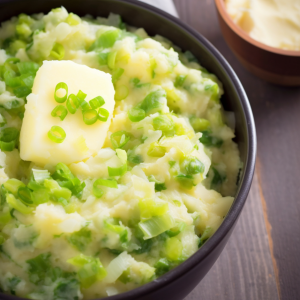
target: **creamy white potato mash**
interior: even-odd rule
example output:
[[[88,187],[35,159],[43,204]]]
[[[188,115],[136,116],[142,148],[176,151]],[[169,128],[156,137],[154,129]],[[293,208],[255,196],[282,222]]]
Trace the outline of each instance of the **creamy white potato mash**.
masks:
[[[254,39],[269,46],[289,50],[293,50],[300,51],[300,0],[225,0],[226,8],[230,16],[237,25],[246,32]]]
[[[0,291],[35,300],[71,300],[100,298],[124,292],[156,279],[193,255],[218,228],[229,210],[235,195],[242,166],[237,145],[232,140],[234,136],[234,114],[223,110],[220,100],[223,90],[221,82],[200,65],[190,51],[184,52],[161,36],[149,37],[145,31],[125,25],[119,16],[112,14],[107,18],[80,17],[58,7],[46,15],[41,14],[29,16],[23,14],[3,23],[0,29],[0,221]]]

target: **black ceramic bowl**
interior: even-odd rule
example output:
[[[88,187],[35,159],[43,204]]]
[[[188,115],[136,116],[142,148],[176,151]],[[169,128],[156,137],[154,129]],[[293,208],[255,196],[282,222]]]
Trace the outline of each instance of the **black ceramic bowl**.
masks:
[[[222,98],[222,102],[226,110],[234,111],[236,119],[236,141],[239,146],[242,161],[244,166],[235,200],[231,208],[220,227],[216,232],[195,254],[182,264],[158,279],[143,286],[128,292],[106,298],[110,300],[157,300],[162,299],[181,300],[197,285],[216,261],[227,242],[241,212],[247,197],[251,184],[254,171],[256,151],[256,136],[253,115],[247,97],[239,80],[230,66],[220,53],[202,36],[176,18],[160,10],[146,4],[131,0],[28,0],[0,0],[0,22],[22,13],[32,14],[42,12],[47,13],[53,8],[63,6],[69,11],[81,15],[90,14],[94,16],[107,16],[111,12],[120,14],[125,22],[136,27],[143,27],[151,35],[159,34],[167,38],[184,50],[190,50],[199,60],[201,64],[220,79],[224,86],[225,94]],[[21,299],[10,295],[0,294],[0,299],[6,300]]]

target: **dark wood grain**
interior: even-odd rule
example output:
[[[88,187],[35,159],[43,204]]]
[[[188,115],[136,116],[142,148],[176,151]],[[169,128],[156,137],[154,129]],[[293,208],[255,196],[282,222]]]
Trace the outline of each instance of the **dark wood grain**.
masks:
[[[266,83],[247,72],[240,64],[228,47],[223,38],[219,28],[216,12],[213,0],[174,0],[181,19],[196,29],[215,45],[228,61],[239,77],[248,95],[253,111],[256,123],[258,139],[258,164],[257,173],[259,186],[253,186],[261,190],[260,201],[253,211],[245,210],[236,230],[225,251],[228,251],[232,244],[240,240],[239,234],[248,234],[244,232],[240,232],[242,224],[252,217],[255,224],[257,223],[256,213],[262,210],[266,227],[262,233],[267,233],[268,241],[268,250],[271,257],[273,271],[281,299],[286,300],[300,299],[300,286],[299,282],[300,274],[300,201],[299,197],[300,187],[299,181],[300,175],[300,156],[299,152],[300,146],[300,88],[284,88]],[[213,279],[220,278],[213,275],[217,267],[221,269],[229,263],[222,256],[214,268],[193,293],[186,299],[220,299],[216,296],[208,298],[200,296],[209,288],[212,293],[218,286],[218,294],[220,288]],[[235,278],[234,290],[239,289],[236,283],[249,262],[247,257],[236,270]],[[256,285],[257,293],[251,299],[276,299],[274,298],[256,297],[262,291],[272,287],[267,285],[268,275],[267,272],[264,284]],[[247,278],[251,278],[252,282],[256,284],[257,278],[254,271],[248,267]],[[230,293],[234,293],[232,283],[226,283],[223,291],[230,289]],[[227,299],[247,299],[239,294],[233,294]],[[251,255],[262,255],[255,247]],[[243,251],[243,247],[239,247],[239,251]],[[246,289],[246,294],[251,293]],[[232,264],[230,268],[236,268]]]
[[[215,300],[219,299],[226,300],[279,300],[276,284],[275,273],[273,267],[271,254],[269,250],[268,236],[265,224],[257,176],[255,175],[251,190],[244,209],[232,236],[220,257],[208,274],[191,294],[184,299],[187,300],[196,300],[200,299],[207,300]]]

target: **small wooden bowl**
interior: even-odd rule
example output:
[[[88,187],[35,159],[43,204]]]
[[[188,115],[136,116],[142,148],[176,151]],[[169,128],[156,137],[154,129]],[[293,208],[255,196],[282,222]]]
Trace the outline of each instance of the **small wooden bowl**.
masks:
[[[251,37],[233,22],[226,10],[224,0],[214,0],[217,8],[219,21],[222,32],[226,42],[244,67],[249,71],[258,77],[264,80],[275,84],[287,86],[300,86],[300,51],[284,50],[268,46],[251,38]]]

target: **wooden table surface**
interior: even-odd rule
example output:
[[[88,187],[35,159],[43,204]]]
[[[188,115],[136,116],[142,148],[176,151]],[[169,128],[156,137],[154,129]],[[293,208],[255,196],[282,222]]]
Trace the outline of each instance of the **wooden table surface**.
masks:
[[[266,83],[247,72],[240,64],[229,48],[224,40],[219,27],[214,0],[174,0],[180,18],[202,34],[219,50],[232,66],[243,84],[252,107],[256,124],[258,143],[258,152],[256,170],[251,190],[247,202],[236,227],[225,249],[216,263],[207,275],[197,287],[185,300],[214,300],[218,299],[227,300],[300,300],[300,167],[300,88],[287,88],[276,86]]]

